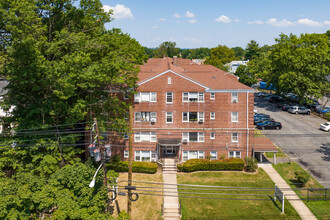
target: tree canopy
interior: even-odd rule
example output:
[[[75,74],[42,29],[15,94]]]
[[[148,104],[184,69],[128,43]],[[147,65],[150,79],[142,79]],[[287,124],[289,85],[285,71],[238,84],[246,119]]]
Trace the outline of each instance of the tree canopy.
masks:
[[[226,71],[228,70],[228,67],[225,66],[225,64],[237,59],[235,56],[235,53],[233,49],[227,48],[229,47],[222,45],[217,46],[219,47],[213,48],[211,50],[211,56],[206,59],[205,64],[209,64]]]
[[[251,60],[256,58],[260,56],[261,50],[258,43],[256,41],[252,40],[247,44],[246,48],[245,59],[247,60]]]
[[[288,36],[282,33],[276,40],[276,44],[272,48],[269,56],[270,64],[270,71],[265,76],[266,82],[274,84],[279,92],[289,93],[290,92],[296,94],[301,102],[307,97],[314,97],[318,98],[327,94],[329,94],[330,86],[329,82],[326,80],[326,76],[330,73],[330,53],[327,35],[321,34],[303,34],[298,37],[292,34]]]
[[[176,43],[175,42],[167,41],[160,44],[160,45],[154,52],[154,57],[158,58],[162,58],[163,56],[168,57],[179,56],[180,54],[180,49],[176,47]]]

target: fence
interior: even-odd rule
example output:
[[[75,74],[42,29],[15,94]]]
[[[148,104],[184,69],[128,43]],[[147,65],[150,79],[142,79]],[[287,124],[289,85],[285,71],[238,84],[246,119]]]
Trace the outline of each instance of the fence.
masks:
[[[300,188],[295,188],[294,190],[300,198],[307,201],[307,202],[317,200],[327,201],[330,200],[330,195],[329,193],[330,189],[328,188],[304,188],[298,189]]]

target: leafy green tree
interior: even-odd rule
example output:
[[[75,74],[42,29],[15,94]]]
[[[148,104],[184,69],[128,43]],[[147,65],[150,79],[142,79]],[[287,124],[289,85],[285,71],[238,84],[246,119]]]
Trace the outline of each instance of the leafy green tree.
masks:
[[[101,2],[97,0],[81,0],[79,6],[75,6],[73,0],[49,1],[40,0],[36,1],[27,0],[17,1],[2,0],[0,4],[0,13],[1,45],[0,74],[6,77],[10,83],[7,87],[9,91],[5,99],[5,104],[16,106],[12,117],[8,119],[8,123],[12,122],[18,124],[17,130],[54,126],[42,139],[36,132],[32,132],[28,135],[16,135],[17,142],[28,146],[39,145],[35,147],[19,148],[7,150],[4,167],[15,169],[22,165],[26,169],[40,169],[39,172],[49,175],[63,165],[79,160],[79,156],[82,152],[81,148],[72,145],[83,139],[82,133],[63,138],[56,135],[59,129],[56,125],[73,124],[67,129],[75,131],[86,125],[78,126],[93,117],[97,117],[99,121],[112,121],[108,126],[121,130],[126,128],[124,115],[129,107],[117,97],[111,93],[136,87],[138,64],[142,64],[147,58],[141,45],[127,34],[122,33],[119,29],[106,30],[104,24],[111,21],[111,14],[103,11]],[[64,148],[60,147],[62,142],[70,145]],[[55,142],[49,138],[59,139]],[[38,141],[27,141],[32,139],[38,139]]]
[[[176,47],[176,43],[175,42],[167,41],[165,42],[164,42],[157,48],[156,49],[154,53],[154,57],[158,58],[162,58],[163,56],[168,57],[179,56],[180,54],[180,49]]]
[[[218,47],[214,48],[211,49],[211,56],[206,59],[205,64],[209,64],[221,69],[225,71],[228,71],[228,67],[224,65],[236,59],[234,50],[229,48],[228,47],[223,45],[219,45]]]
[[[258,43],[256,41],[252,40],[247,44],[246,48],[245,59],[247,60],[251,60],[256,58],[260,56],[261,50]]]
[[[330,53],[328,39],[324,34],[303,34],[299,37],[292,34],[289,36],[282,34],[276,39],[276,43],[271,50],[270,56],[269,56],[271,67],[267,76],[265,77],[268,83],[273,83],[279,92],[289,93],[290,92],[296,94],[301,102],[302,102],[306,96],[319,98],[327,94],[329,95],[330,85],[326,78],[330,71]]]
[[[154,55],[154,53],[156,49],[154,48],[150,48],[144,47],[144,50],[146,54],[147,54],[149,58],[152,58]]]
[[[248,86],[252,86],[253,84],[257,83],[257,80],[255,75],[253,71],[249,71],[249,66],[241,65],[237,68],[237,69],[235,73],[236,76],[239,77],[239,82],[240,82]],[[252,62],[251,60],[250,62]]]
[[[234,50],[235,56],[236,57],[240,60],[243,60],[244,59],[245,51],[242,47],[233,47],[232,49]]]

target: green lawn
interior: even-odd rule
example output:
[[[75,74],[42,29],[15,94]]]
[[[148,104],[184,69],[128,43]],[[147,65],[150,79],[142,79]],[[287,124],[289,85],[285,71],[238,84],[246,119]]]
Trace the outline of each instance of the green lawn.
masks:
[[[300,219],[297,213],[287,201],[285,203],[285,214],[281,215],[281,206],[279,202],[272,202],[274,184],[265,172],[261,169],[259,169],[258,173],[252,174],[241,172],[211,172],[179,173],[177,176],[178,184],[211,185],[214,186],[227,186],[227,189],[218,190],[212,189],[201,189],[197,190],[189,189],[184,190],[179,186],[179,195],[184,196],[203,197],[201,198],[188,198],[180,197],[183,219],[268,219]],[[270,190],[264,191],[260,190],[236,189],[228,189],[228,187],[240,187],[263,188],[270,188]],[[204,194],[193,194],[195,193],[206,193]],[[235,194],[233,195],[223,195],[225,194]],[[207,199],[204,197],[211,198],[213,199]],[[244,195],[236,195],[238,194],[246,194]],[[185,192],[191,192],[186,194]]]
[[[326,201],[319,201],[311,200],[307,201],[307,192],[306,188],[317,188],[321,189],[313,192],[309,192],[310,198],[314,198],[312,196],[316,194],[324,194],[324,190],[322,190],[323,186],[316,181],[313,177],[308,181],[305,187],[301,187],[301,184],[300,184],[295,181],[294,174],[295,171],[302,171],[306,172],[306,171],[302,169],[299,165],[293,162],[294,163],[285,163],[274,165],[273,166],[277,171],[285,180],[295,191],[309,208],[318,219],[330,219],[330,200]],[[330,193],[329,191],[327,197],[329,198],[330,197]],[[321,196],[316,196],[320,198]],[[323,198],[326,195],[322,196]]]
[[[288,156],[280,149],[282,148],[276,147],[278,151],[276,154],[277,159],[278,158],[283,158]],[[267,153],[266,151],[265,156],[269,158],[273,158],[274,157],[274,153],[268,152]]]

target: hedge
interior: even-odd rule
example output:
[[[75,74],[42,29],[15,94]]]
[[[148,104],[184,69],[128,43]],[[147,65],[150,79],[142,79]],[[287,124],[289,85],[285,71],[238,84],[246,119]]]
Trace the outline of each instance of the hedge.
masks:
[[[182,164],[177,165],[178,170],[182,172],[204,171],[241,171],[245,168],[244,167],[245,164],[243,160],[239,158],[232,158],[228,159],[217,160],[197,159],[193,159],[189,160]]]
[[[329,122],[330,120],[330,113],[325,113],[324,116],[324,118],[328,120]]]
[[[158,165],[156,163],[148,162],[139,162],[133,161],[132,164],[132,171],[136,173],[149,173],[153,174],[157,172]],[[114,163],[114,162],[107,164],[107,169],[116,171],[117,172],[128,172],[128,161],[122,161]]]

